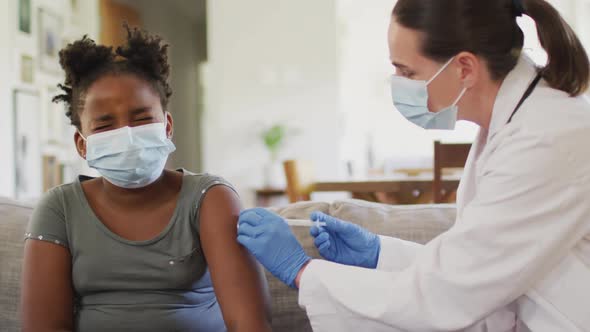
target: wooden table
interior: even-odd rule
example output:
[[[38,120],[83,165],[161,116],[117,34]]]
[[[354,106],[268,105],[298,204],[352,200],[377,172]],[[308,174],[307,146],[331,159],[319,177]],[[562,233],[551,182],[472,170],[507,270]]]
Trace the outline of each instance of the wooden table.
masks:
[[[313,192],[348,192],[352,193],[353,198],[395,204],[422,204],[432,202],[433,196],[432,190],[433,180],[433,176],[429,174],[422,174],[417,176],[397,175],[378,179],[356,180],[318,182],[313,185]],[[451,193],[455,192],[459,184],[460,174],[443,178],[443,190],[447,193]]]
[[[273,201],[286,197],[286,189],[282,188],[264,188],[256,190],[256,194],[257,206],[264,207],[268,207],[273,205]]]

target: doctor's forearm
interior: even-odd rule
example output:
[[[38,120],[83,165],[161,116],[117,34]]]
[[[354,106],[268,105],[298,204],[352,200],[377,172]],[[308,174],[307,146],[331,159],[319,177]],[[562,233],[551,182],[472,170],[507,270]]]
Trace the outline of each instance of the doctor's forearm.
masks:
[[[419,251],[423,249],[423,245],[417,243],[386,236],[380,236],[380,250],[378,259],[377,270],[393,272],[403,270],[412,264]]]
[[[298,273],[295,280],[295,285],[298,290],[300,287],[300,280],[306,268],[312,260],[311,260],[304,265],[302,267]]]

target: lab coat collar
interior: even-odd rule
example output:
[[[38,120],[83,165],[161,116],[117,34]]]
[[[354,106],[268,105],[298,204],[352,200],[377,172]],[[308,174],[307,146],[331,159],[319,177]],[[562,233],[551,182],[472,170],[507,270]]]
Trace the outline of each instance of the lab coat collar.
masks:
[[[489,142],[497,132],[505,126],[517,105],[529,86],[536,77],[538,70],[533,61],[527,55],[522,55],[519,60],[516,66],[507,76],[504,80],[497,95],[492,113],[487,141]]]

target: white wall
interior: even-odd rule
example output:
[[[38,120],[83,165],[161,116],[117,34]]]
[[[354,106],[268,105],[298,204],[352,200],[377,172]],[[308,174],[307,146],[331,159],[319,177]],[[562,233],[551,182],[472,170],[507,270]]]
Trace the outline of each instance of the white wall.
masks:
[[[390,77],[393,72],[389,57],[387,34],[391,14],[395,1],[389,0],[372,0],[370,4],[353,0],[338,0],[341,32],[341,44],[342,59],[340,63],[341,76],[341,102],[343,111],[347,114],[346,138],[342,143],[343,155],[348,159],[355,160],[361,173],[366,169],[368,145],[372,146],[378,167],[384,166],[387,168],[432,167],[433,140],[442,140],[448,142],[468,142],[474,139],[478,127],[467,123],[459,123],[457,130],[452,132],[436,131],[425,131],[405,120],[395,109],[392,104],[390,86]]]
[[[31,35],[26,35],[18,30],[18,0],[2,0],[2,9],[0,13],[0,43],[2,47],[0,51],[0,72],[3,78],[0,83],[0,196],[13,196],[15,179],[14,170],[14,139],[12,94],[15,88],[25,88],[40,92],[42,109],[39,110],[39,118],[34,120],[43,121],[47,106],[49,97],[47,90],[64,80],[61,73],[49,74],[39,70],[38,59],[38,8],[42,7],[62,16],[65,24],[64,39],[70,41],[81,36],[85,33],[92,37],[97,37],[99,28],[97,0],[90,0],[78,1],[80,8],[78,17],[73,17],[70,8],[70,0],[31,0],[32,12],[32,20]],[[23,53],[33,56],[35,63],[35,81],[33,85],[24,85],[20,83],[20,57]],[[75,150],[70,155],[60,157],[76,159]]]
[[[447,142],[469,142],[473,140],[478,129],[475,125],[461,121],[454,132],[440,131],[425,131],[409,123],[392,107],[389,78],[393,70],[389,60],[387,41],[387,30],[392,9],[395,4],[395,0],[373,0],[369,3],[353,0],[337,0],[341,57],[339,62],[340,78],[340,101],[341,109],[346,116],[344,139],[341,144],[342,158],[355,161],[356,167],[361,173],[366,168],[368,147],[372,146],[378,165],[385,160],[385,168],[432,167],[433,140],[441,140]],[[590,46],[590,22],[587,18],[590,13],[590,0],[549,0],[572,26],[586,45]],[[518,20],[527,36],[524,46],[540,65],[546,60],[546,55],[540,46],[533,21],[526,17]]]
[[[549,2],[555,6],[559,10],[566,20],[576,31],[583,44],[585,45],[586,49],[590,50],[590,20],[587,19],[590,15],[590,0],[549,0]]]
[[[370,144],[373,148],[376,161],[388,161],[385,168],[432,167],[433,140],[440,140],[448,142],[469,142],[473,140],[477,131],[477,126],[463,122],[458,124],[458,129],[452,132],[440,131],[425,131],[407,122],[392,106],[389,82],[389,76],[392,72],[387,47],[387,31],[391,12],[395,2],[391,0],[372,0],[370,4],[354,0],[337,0],[339,18],[341,53],[340,65],[341,109],[346,115],[345,136],[341,144],[342,158],[349,160],[355,160],[358,168],[362,171],[367,163],[367,149]],[[590,0],[549,0],[564,16],[567,22],[571,24],[588,48],[590,45],[590,22],[587,18],[590,13]],[[525,46],[536,61],[542,65],[547,58],[537,39],[534,22],[526,17],[518,20],[527,36]]]
[[[231,1],[213,1],[209,3],[208,13],[210,62],[207,69],[204,160],[207,170],[228,177],[245,191],[261,186],[266,154],[257,136],[265,124],[282,120],[302,129],[300,137],[292,138],[282,158],[310,159],[314,161],[317,179],[332,179],[341,176],[346,162],[352,161],[355,173],[363,174],[367,167],[367,147],[372,143],[376,159],[381,160],[398,157],[405,160],[396,160],[398,165],[409,166],[406,160],[431,165],[432,143],[435,138],[459,141],[470,141],[476,132],[473,126],[464,126],[455,134],[427,133],[408,123],[393,109],[389,89],[389,76],[391,72],[387,44],[387,30],[391,11],[395,2],[391,0],[373,0],[370,4],[353,0],[311,1],[258,1],[241,4]]]
[[[578,33],[580,38],[586,49],[590,51],[590,21],[588,18],[590,15],[590,0],[580,0],[575,2],[575,6],[569,15],[575,16],[575,27]]]
[[[246,2],[215,0],[208,3],[208,41],[210,58],[205,70],[206,104],[203,122],[203,154],[205,170],[225,176],[240,188],[247,204],[252,204],[252,189],[262,185],[262,173],[268,158],[259,138],[259,133],[266,125],[281,122],[302,130],[300,135],[290,139],[282,158],[312,159],[316,165],[316,178],[327,179],[342,175],[345,162],[353,160],[356,173],[364,173],[368,162],[367,149],[371,145],[378,164],[387,168],[432,167],[433,140],[452,142],[471,142],[477,133],[477,126],[462,122],[454,132],[425,131],[407,122],[393,107],[390,96],[389,77],[392,72],[388,54],[387,31],[394,0],[372,0],[368,2],[353,0],[302,1],[280,0],[255,0]],[[585,41],[590,39],[590,31],[584,34],[582,15],[577,11],[590,6],[589,0],[553,0]],[[532,23],[522,19],[527,35],[527,47],[539,50]]]
[[[315,164],[317,177],[332,177],[343,166],[340,162],[339,145],[341,139],[343,115],[339,107],[339,58],[338,31],[335,0],[253,0],[247,1],[216,0],[208,2],[207,12],[209,61],[205,69],[205,111],[203,121],[203,153],[205,170],[225,177],[237,186],[247,206],[253,204],[252,189],[262,185],[264,166],[268,158],[259,134],[267,125],[278,122],[300,131],[298,136],[290,137],[281,158],[294,158],[312,160]]]

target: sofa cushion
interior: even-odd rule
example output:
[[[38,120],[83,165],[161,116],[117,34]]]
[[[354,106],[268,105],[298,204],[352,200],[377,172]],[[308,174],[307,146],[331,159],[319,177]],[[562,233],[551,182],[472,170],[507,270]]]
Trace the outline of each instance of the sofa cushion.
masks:
[[[5,331],[20,331],[20,327],[18,311],[18,305],[20,297],[20,276],[21,272],[24,237],[29,218],[32,212],[32,207],[6,199],[0,198],[0,290],[0,330]]]
[[[335,201],[330,207],[329,214],[337,218],[357,224],[377,234],[382,235],[399,238],[405,240],[425,244],[447,230],[454,224],[456,216],[456,209],[454,205],[428,205],[400,206],[386,205],[357,200]]]
[[[318,211],[328,213],[330,209],[330,204],[323,202],[299,202],[283,207],[274,207],[267,209],[287,219],[309,219],[312,212]]]

